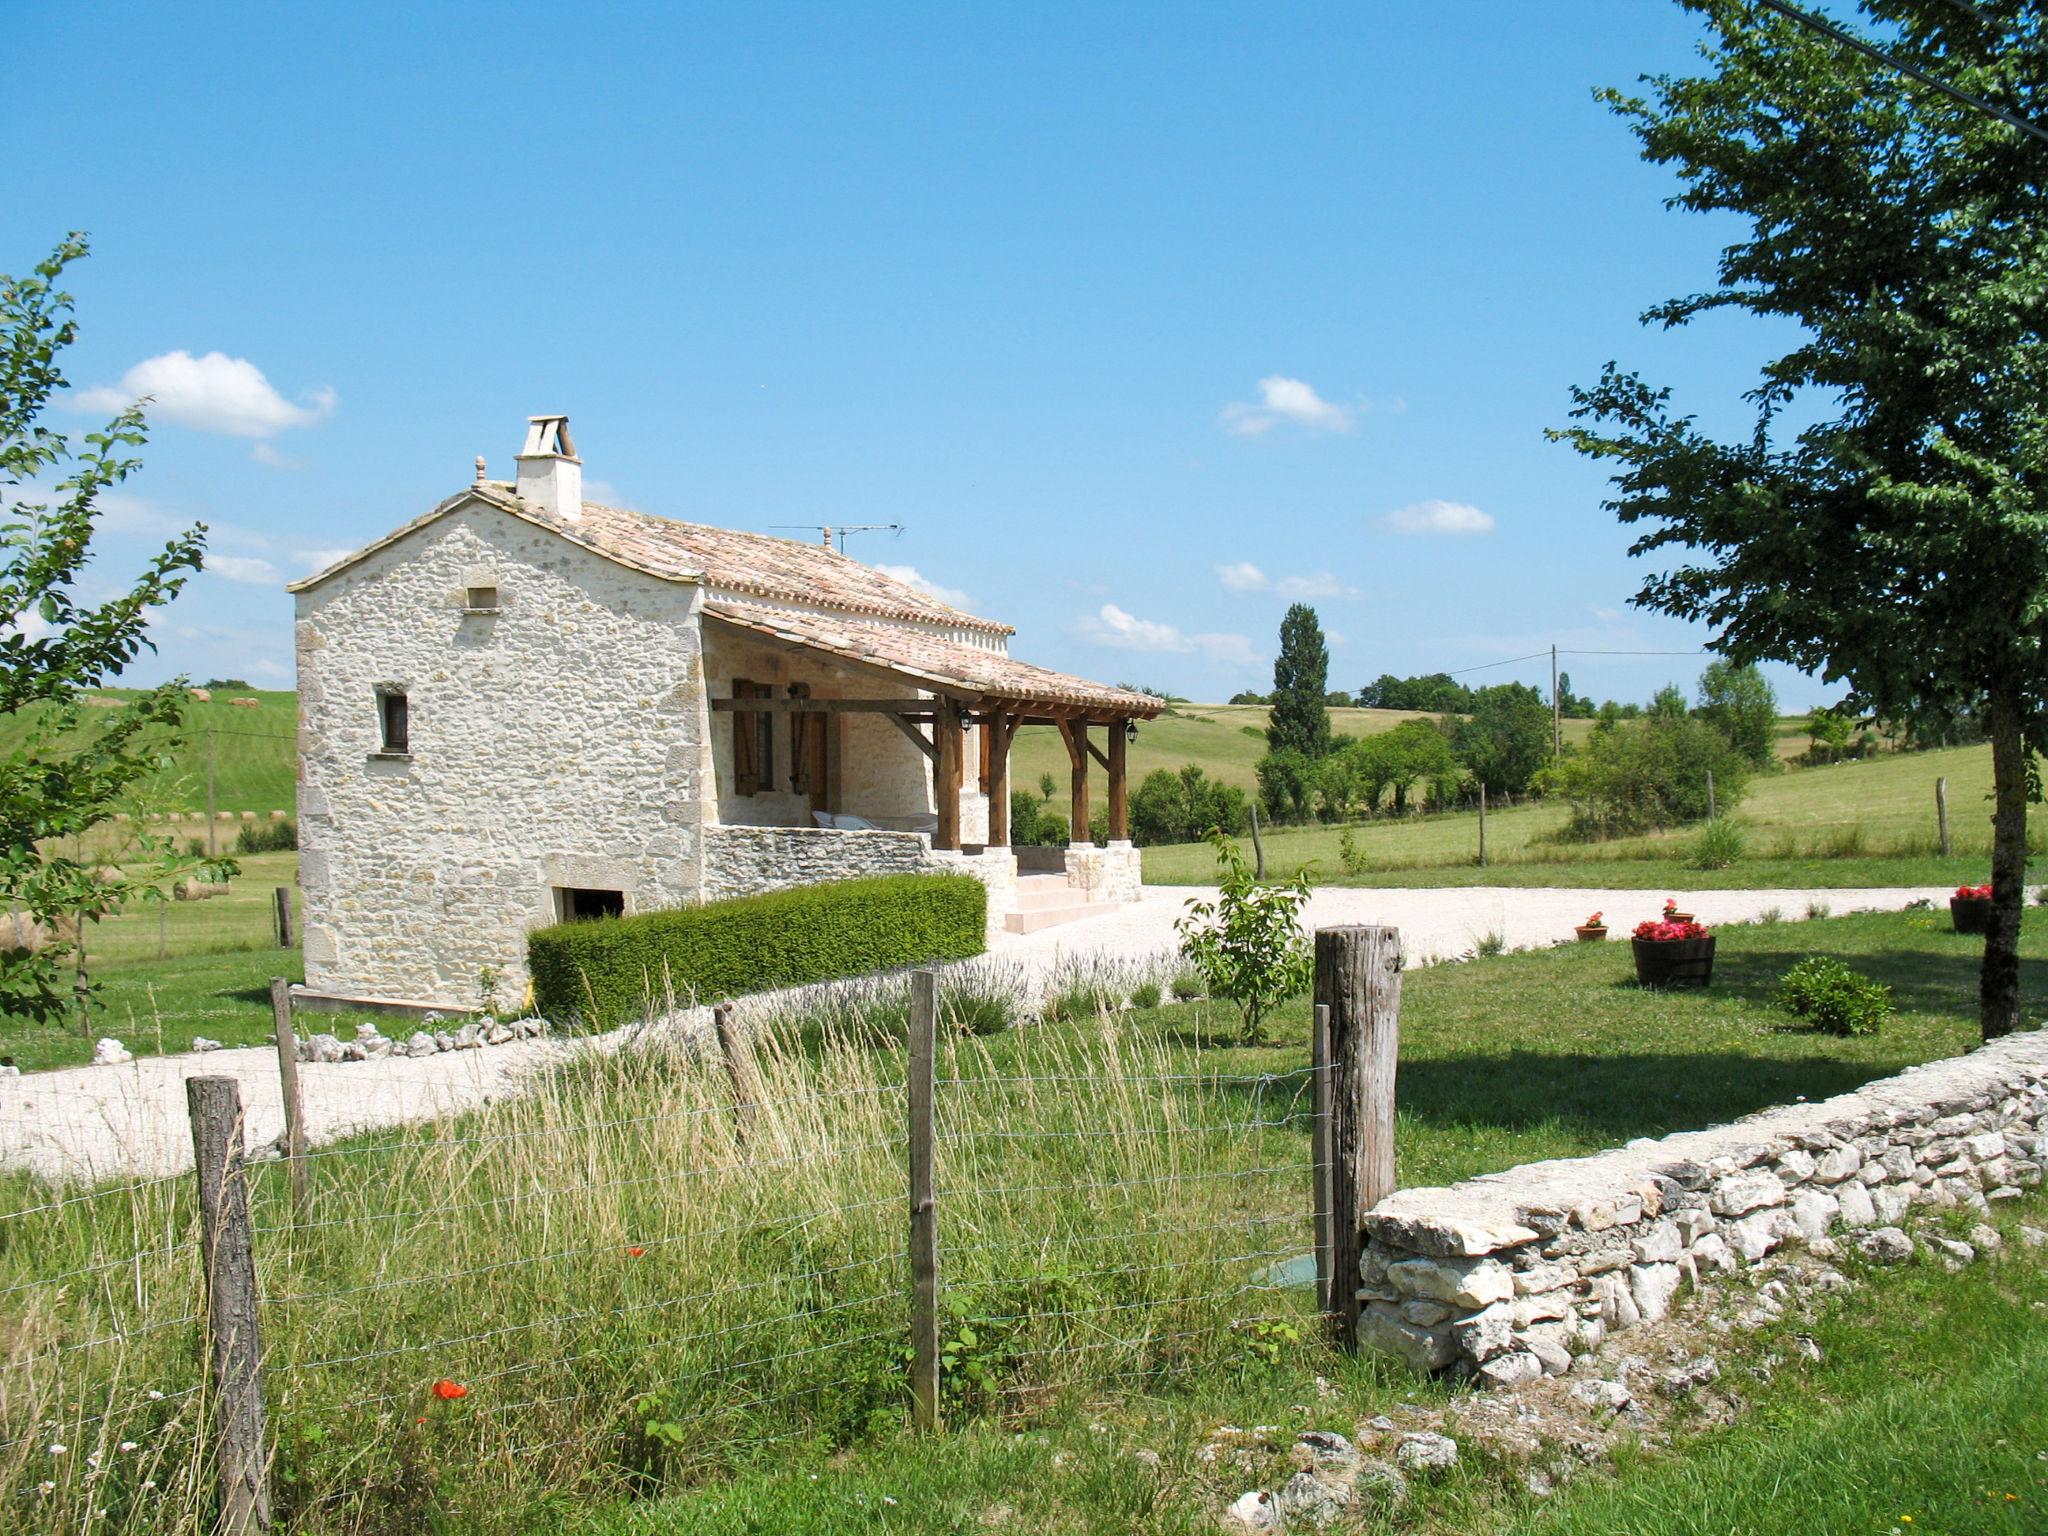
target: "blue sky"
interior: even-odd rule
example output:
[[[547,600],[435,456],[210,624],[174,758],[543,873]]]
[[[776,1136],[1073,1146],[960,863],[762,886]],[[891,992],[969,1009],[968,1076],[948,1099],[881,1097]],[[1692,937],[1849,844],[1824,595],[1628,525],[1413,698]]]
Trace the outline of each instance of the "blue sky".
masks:
[[[1314,602],[1332,639],[1334,687],[1545,650],[1688,650],[1704,635],[1626,604],[1640,577],[1593,468],[1542,436],[1611,356],[1678,388],[1682,405],[1727,428],[1772,335],[1735,317],[1667,336],[1636,324],[1648,303],[1709,284],[1724,227],[1661,208],[1673,187],[1590,91],[1686,64],[1695,33],[1679,7],[1654,0],[1315,6],[253,6],[61,5],[18,10],[11,28],[12,179],[0,269],[22,270],[72,227],[91,231],[96,254],[72,273],[84,334],[67,367],[84,408],[148,386],[161,401],[145,468],[116,507],[101,569],[111,582],[164,527],[204,517],[216,561],[157,627],[161,650],[137,674],[237,675],[289,687],[291,604],[280,583],[407,520],[468,481],[478,452],[506,476],[528,413],[568,410],[588,478],[630,506],[725,525],[904,523],[848,545],[1017,625],[1015,655],[1207,699],[1268,685],[1277,620],[1296,594]],[[1699,658],[1567,657],[1577,691],[1628,698],[1698,674]],[[1821,685],[1775,670],[1787,706],[1821,701]],[[1475,674],[1547,682],[1547,661]]]

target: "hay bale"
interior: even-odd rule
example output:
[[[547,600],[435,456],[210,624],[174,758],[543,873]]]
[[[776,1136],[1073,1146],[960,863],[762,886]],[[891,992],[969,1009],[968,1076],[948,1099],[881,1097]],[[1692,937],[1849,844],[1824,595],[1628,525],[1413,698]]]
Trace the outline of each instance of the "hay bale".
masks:
[[[210,702],[212,698],[211,690],[201,687],[190,687],[188,691],[189,697],[198,702]]]
[[[282,809],[269,811],[269,819],[274,822],[288,819],[288,812]]]
[[[252,810],[246,810],[239,813],[239,820],[246,822],[252,822],[257,820],[257,813]]]
[[[50,931],[29,912],[0,913],[0,953],[11,955],[32,955],[38,953],[48,945],[51,939]]]
[[[261,701],[253,697],[236,697],[227,701],[231,707],[244,708],[259,708]]]

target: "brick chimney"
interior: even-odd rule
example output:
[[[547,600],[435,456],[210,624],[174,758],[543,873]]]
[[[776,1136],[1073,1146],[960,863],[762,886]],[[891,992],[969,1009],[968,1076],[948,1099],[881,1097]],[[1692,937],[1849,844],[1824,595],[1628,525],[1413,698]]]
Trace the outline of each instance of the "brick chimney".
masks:
[[[540,415],[530,417],[525,445],[517,457],[516,491],[518,496],[542,512],[573,523],[582,517],[582,462],[576,455],[566,415]]]

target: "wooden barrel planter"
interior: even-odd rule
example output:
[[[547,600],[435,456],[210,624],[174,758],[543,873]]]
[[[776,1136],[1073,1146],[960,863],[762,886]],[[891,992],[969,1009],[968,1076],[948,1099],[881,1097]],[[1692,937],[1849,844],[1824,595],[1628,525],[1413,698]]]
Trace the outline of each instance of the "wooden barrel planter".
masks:
[[[1703,988],[1710,985],[1716,938],[1710,935],[1699,938],[1667,940],[1631,939],[1639,984],[1654,988]]]
[[[1953,931],[1959,934],[1989,934],[1994,904],[1988,899],[1952,897],[1949,903],[1952,917]]]

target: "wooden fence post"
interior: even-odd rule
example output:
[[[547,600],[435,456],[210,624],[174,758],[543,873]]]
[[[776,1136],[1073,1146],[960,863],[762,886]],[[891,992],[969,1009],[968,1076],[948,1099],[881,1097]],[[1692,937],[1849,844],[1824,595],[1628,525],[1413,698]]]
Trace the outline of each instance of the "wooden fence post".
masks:
[[[736,1138],[743,1143],[750,1138],[759,1116],[761,1096],[758,1078],[748,1047],[736,1024],[734,1004],[722,1001],[713,1008],[715,1033],[730,1083],[734,1102]]]
[[[289,981],[282,977],[273,977],[270,985],[276,1047],[285,1121],[285,1147],[295,1219],[304,1221],[308,1210],[306,1143],[303,1097],[298,1069],[298,1054]]]
[[[1319,929],[1315,935],[1314,1003],[1329,1010],[1330,1185],[1332,1332],[1341,1348],[1356,1348],[1363,1215],[1396,1189],[1394,1130],[1403,952],[1398,928],[1361,925]]]
[[[1486,785],[1482,781],[1479,785],[1478,866],[1485,867],[1488,862],[1486,838],[1488,802]]]
[[[1936,800],[1940,854],[1945,858],[1952,857],[1952,846],[1947,809],[1947,776],[1939,776],[1936,782]]]
[[[1333,1165],[1330,1118],[1331,1097],[1330,1008],[1320,1003],[1313,1008],[1312,1057],[1312,1191],[1314,1210],[1317,1309],[1326,1315],[1337,1309],[1333,1293],[1334,1265],[1331,1174]]]
[[[1708,821],[1711,822],[1717,819],[1717,809],[1714,776],[1710,769],[1705,772],[1707,799]]]
[[[290,886],[279,886],[274,889],[275,926],[279,948],[290,949],[294,942],[292,896]]]
[[[913,972],[908,1053],[908,1150],[910,1213],[909,1269],[912,1286],[910,1311],[913,1353],[912,1380],[914,1423],[920,1431],[935,1431],[940,1427],[937,1232],[934,1186],[934,1112],[937,998],[937,973],[923,968]]]
[[[1263,880],[1265,875],[1265,862],[1261,835],[1259,813],[1257,803],[1253,802],[1250,809],[1251,834],[1255,855],[1255,878]]]
[[[242,1109],[236,1080],[230,1077],[194,1077],[186,1083],[195,1158],[205,1285],[211,1424],[219,1485],[219,1531],[222,1536],[258,1536],[271,1530],[258,1302],[244,1160]]]

